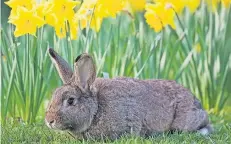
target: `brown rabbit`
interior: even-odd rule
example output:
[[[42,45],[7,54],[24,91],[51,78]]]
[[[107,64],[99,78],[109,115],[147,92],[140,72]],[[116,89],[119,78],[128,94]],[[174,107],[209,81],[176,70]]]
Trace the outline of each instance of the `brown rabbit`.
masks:
[[[76,58],[73,73],[67,62],[60,57],[53,49],[49,49],[49,53],[53,61],[64,84],[64,85],[54,91],[52,99],[47,109],[45,119],[47,126],[53,129],[65,130],[69,131],[76,136],[80,138],[91,139],[89,138],[98,139],[105,138],[114,139],[118,138],[122,135],[127,134],[142,136],[151,136],[156,133],[175,130],[190,132],[198,131],[205,135],[210,133],[212,131],[212,127],[210,126],[207,113],[202,108],[200,103],[192,94],[189,90],[176,83],[175,81],[163,80],[142,80],[130,78],[120,78],[110,79],[96,78],[96,72],[92,57],[87,54],[82,54]]]

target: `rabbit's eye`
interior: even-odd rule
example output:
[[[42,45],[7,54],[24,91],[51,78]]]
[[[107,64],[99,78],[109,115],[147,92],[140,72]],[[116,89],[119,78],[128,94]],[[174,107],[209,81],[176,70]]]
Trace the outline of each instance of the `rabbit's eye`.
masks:
[[[73,105],[74,102],[74,98],[72,97],[68,99],[67,102],[69,105]]]

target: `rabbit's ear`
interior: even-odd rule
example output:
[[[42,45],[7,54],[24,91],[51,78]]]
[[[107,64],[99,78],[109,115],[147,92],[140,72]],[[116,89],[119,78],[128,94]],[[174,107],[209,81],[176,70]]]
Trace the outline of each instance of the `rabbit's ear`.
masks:
[[[76,58],[75,63],[75,69],[74,74],[75,78],[75,82],[81,86],[85,90],[89,88],[95,80],[96,76],[96,69],[93,60],[91,56],[85,53]]]
[[[49,48],[49,54],[59,74],[59,75],[63,82],[65,84],[69,82],[70,82],[71,78],[73,74],[73,72],[71,68],[67,62],[53,50],[54,49]]]

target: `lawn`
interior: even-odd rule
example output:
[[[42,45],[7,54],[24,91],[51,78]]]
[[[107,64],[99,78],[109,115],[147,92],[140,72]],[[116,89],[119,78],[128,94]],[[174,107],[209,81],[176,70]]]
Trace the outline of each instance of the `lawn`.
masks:
[[[49,129],[43,124],[25,125],[21,124],[13,125],[9,125],[2,127],[2,144],[15,143],[71,143],[83,143],[81,144],[90,143],[102,143],[125,144],[154,144],[152,143],[168,144],[191,143],[189,144],[199,143],[223,144],[231,144],[231,123],[224,123],[220,124],[217,124],[214,126],[215,132],[208,136],[203,136],[198,133],[166,133],[158,134],[154,136],[149,138],[133,137],[123,137],[115,141],[89,141],[91,140],[85,141],[79,141],[74,138],[66,132],[62,132],[54,131]]]

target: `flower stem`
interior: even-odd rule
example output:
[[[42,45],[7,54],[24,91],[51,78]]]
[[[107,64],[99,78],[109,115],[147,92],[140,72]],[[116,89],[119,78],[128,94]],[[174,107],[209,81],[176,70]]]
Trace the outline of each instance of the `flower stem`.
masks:
[[[175,10],[176,9],[173,9],[176,15],[178,21],[181,29],[182,29],[183,33],[185,33],[185,29],[183,24],[179,17],[179,16]],[[184,36],[186,40],[188,47],[189,51],[190,50],[192,49],[192,45],[191,45],[187,36],[187,34],[184,35],[186,36]]]
[[[201,98],[203,98],[202,94],[201,85],[199,78],[199,74],[197,68],[196,62],[193,54],[192,56],[192,60],[193,66],[196,71],[195,70],[196,74],[196,82],[198,86],[199,96],[202,101],[203,99]],[[176,11],[173,9],[176,15],[178,21],[183,32],[185,32],[185,29],[182,22],[179,17]],[[184,38],[186,39],[186,42],[188,46],[189,51],[192,50],[192,45],[191,45],[187,36],[187,33]],[[178,76],[177,80],[179,78]]]
[[[160,40],[160,55],[159,55],[159,64],[158,64],[158,69],[157,69],[157,78],[160,78],[160,67],[161,67],[161,60],[163,55],[163,40],[164,40],[164,29],[161,31],[161,40]],[[163,28],[165,28],[163,27]],[[162,22],[161,22],[162,23]],[[163,24],[162,25],[163,25]]]

